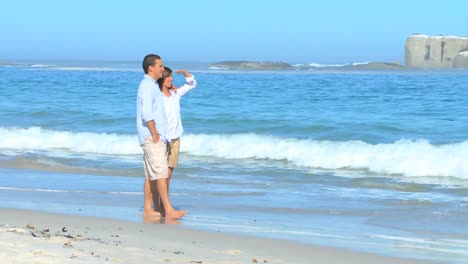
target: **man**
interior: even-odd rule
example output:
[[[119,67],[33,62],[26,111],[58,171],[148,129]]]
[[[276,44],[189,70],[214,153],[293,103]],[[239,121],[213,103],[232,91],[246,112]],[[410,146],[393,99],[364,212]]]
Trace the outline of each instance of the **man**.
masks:
[[[142,64],[145,75],[138,88],[137,101],[137,115],[136,119],[139,142],[143,149],[144,155],[144,166],[146,179],[144,185],[144,210],[143,214],[145,219],[156,217],[160,217],[162,212],[166,218],[177,219],[183,217],[188,211],[176,211],[171,205],[168,194],[168,169],[167,156],[166,121],[163,98],[156,81],[161,78],[164,67],[161,57],[153,54],[148,54],[144,59]],[[160,197],[164,210],[163,212],[159,204],[155,204],[154,211],[152,205],[153,197],[156,202]]]

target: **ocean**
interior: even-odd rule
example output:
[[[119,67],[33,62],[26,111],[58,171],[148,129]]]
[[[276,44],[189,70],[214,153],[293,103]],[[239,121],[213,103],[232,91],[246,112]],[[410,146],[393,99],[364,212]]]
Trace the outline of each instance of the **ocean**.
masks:
[[[181,99],[184,134],[181,139],[180,167],[175,170],[171,186],[171,200],[176,209],[189,209],[189,214],[179,221],[182,226],[189,228],[289,240],[309,244],[316,244],[395,256],[455,263],[468,263],[468,70],[434,71],[240,71],[212,68],[200,63],[164,62],[173,69],[187,68],[197,78],[198,86]],[[135,120],[137,87],[143,75],[139,62],[21,62],[0,67],[0,207],[14,208],[142,221],[143,179],[142,151],[136,135]],[[183,77],[173,74],[176,86],[183,84]]]

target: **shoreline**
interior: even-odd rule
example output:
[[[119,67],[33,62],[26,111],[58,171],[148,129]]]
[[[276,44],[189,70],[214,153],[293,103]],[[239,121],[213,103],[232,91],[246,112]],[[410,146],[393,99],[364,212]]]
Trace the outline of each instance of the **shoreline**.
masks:
[[[201,231],[187,228],[176,224],[142,223],[84,216],[67,215],[15,209],[0,209],[0,258],[11,263],[48,263],[52,261],[59,263],[73,261],[73,263],[141,263],[150,261],[154,263],[338,263],[437,263],[429,261],[399,258],[369,253],[356,252],[344,249],[304,244],[281,240],[242,236],[217,232]]]

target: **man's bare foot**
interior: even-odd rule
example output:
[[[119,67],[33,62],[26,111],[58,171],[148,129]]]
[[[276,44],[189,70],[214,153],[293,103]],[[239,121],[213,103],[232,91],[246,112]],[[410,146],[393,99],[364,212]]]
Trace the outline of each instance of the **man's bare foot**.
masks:
[[[179,219],[181,218],[189,212],[187,210],[183,210],[179,211],[173,210],[174,211],[169,211],[165,213],[165,218],[168,219],[168,218],[173,219]]]

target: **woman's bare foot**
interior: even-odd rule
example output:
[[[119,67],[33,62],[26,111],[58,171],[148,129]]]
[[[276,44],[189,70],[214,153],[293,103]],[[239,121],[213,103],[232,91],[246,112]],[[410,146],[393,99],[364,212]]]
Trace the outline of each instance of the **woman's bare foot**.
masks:
[[[177,210],[173,210],[171,211],[166,211],[165,214],[165,218],[168,219],[168,218],[173,219],[179,219],[181,218],[189,212],[187,210],[175,211]]]
[[[150,224],[163,224],[165,223],[164,218],[163,218],[156,216],[151,217],[145,216],[143,218],[143,223]]]
[[[145,219],[156,218],[161,218],[161,213],[157,211],[152,210],[154,209],[150,209],[148,210],[144,210],[143,212],[143,216]]]

